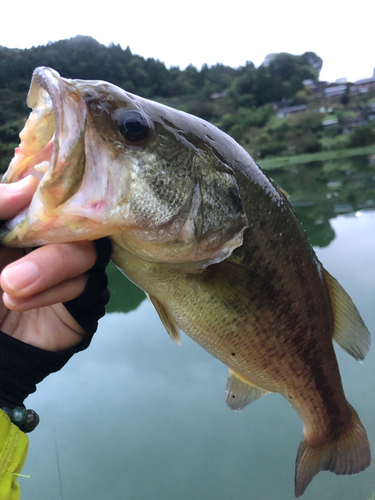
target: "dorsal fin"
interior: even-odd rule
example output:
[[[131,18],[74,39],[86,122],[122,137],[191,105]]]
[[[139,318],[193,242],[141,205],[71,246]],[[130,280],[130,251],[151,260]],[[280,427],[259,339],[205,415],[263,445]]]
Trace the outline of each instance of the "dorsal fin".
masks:
[[[363,360],[369,350],[371,341],[370,334],[361,317],[357,309],[349,296],[337,281],[323,268],[324,274],[330,295],[334,319],[334,323],[333,340],[343,349],[357,360]]]
[[[151,302],[155,308],[163,324],[171,338],[177,345],[181,346],[181,339],[179,329],[175,324],[164,306],[159,300],[154,297],[147,294]]]
[[[240,375],[236,374],[233,370],[229,369],[226,390],[226,402],[229,408],[236,411],[241,411],[249,404],[268,392],[244,380]]]
[[[287,191],[286,191],[282,188],[272,179],[271,178],[272,183],[278,192],[284,196],[285,196],[285,198],[289,200],[290,198],[290,196]]]

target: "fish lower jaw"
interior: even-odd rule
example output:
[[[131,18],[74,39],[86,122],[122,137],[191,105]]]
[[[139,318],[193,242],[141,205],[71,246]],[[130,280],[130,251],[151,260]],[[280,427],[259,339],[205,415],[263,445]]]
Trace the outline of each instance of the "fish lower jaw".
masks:
[[[37,190],[29,206],[22,211],[0,229],[0,243],[7,246],[20,247],[30,247],[53,243],[62,243],[85,240],[92,240],[112,235],[121,231],[121,227],[114,221],[106,219],[103,213],[105,202],[94,207],[89,204],[85,206],[84,202],[78,207],[68,205],[55,208],[50,208],[40,201]]]
[[[105,231],[98,225],[81,217],[54,217],[42,216],[31,221],[27,217],[19,221],[13,219],[13,227],[7,226],[3,232],[0,232],[0,243],[11,247],[30,247],[39,246],[52,243],[63,243],[86,240],[94,240],[112,234],[112,230]]]

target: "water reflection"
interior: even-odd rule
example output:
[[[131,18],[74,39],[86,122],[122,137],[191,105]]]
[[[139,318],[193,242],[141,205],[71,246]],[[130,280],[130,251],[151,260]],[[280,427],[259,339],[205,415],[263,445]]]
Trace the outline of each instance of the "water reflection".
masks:
[[[288,171],[277,171],[271,173],[271,177],[290,195],[292,204],[309,236],[311,243],[315,246],[326,247],[335,236],[330,220],[338,215],[362,210],[375,209],[375,167],[371,164],[368,155],[325,162],[316,162],[299,166]]]
[[[145,293],[126,278],[122,276],[111,261],[107,269],[107,272],[110,285],[111,294],[111,298],[106,310],[108,313],[115,312],[128,312],[137,308],[142,301],[146,298]]]
[[[241,413],[230,412],[223,401],[227,369],[184,335],[182,348],[177,347],[169,338],[152,307],[139,291],[113,268],[110,272],[114,300],[111,310],[138,308],[126,314],[112,312],[104,318],[89,350],[73,358],[64,370],[49,377],[29,399],[28,406],[37,409],[42,423],[30,437],[30,452],[23,472],[32,478],[20,478],[22,498],[29,500],[44,498],[51,500],[75,499],[184,500],[256,500],[292,500],[295,457],[302,434],[302,425],[296,413],[280,395],[269,395],[252,404]],[[275,180],[289,191],[300,217],[305,217],[310,239],[324,248],[317,248],[318,257],[351,295],[371,332],[375,333],[375,211],[361,211],[359,217],[335,214],[335,207],[345,205],[350,194],[353,210],[360,210],[367,200],[375,200],[373,179],[355,189],[346,173],[342,180],[342,190],[328,186],[328,182],[339,182],[340,177],[326,177],[324,183],[317,178],[321,174],[315,165],[303,168],[303,175],[291,174],[283,180],[274,175]],[[358,412],[368,432],[373,455],[375,451],[375,351],[374,346],[362,366],[340,350],[337,351],[347,398]],[[368,470],[357,476],[341,477],[322,472],[312,482],[303,498],[307,500],[367,500],[375,489],[375,468],[373,464]]]

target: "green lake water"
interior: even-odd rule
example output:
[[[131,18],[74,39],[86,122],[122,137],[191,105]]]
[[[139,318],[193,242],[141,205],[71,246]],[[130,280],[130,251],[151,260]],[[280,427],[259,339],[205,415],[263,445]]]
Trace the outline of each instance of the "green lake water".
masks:
[[[22,473],[31,477],[19,479],[23,500],[292,500],[294,496],[294,465],[298,446],[302,437],[302,423],[287,401],[278,395],[269,395],[255,402],[239,413],[230,411],[224,402],[227,368],[183,334],[181,348],[171,342],[151,304],[112,267],[110,271],[112,297],[108,314],[104,317],[89,349],[75,356],[62,371],[49,377],[27,401],[27,406],[35,409],[41,416],[41,424],[30,436],[30,451]],[[375,333],[375,168],[366,157],[334,163],[304,165],[289,172],[272,172],[272,176],[291,196],[291,200],[308,233],[320,260],[330,273],[337,278],[355,302],[373,337]],[[363,364],[358,363],[340,349],[336,349],[346,395],[359,414],[367,430],[375,458],[375,343]],[[341,477],[322,471],[312,482],[302,498],[306,500],[368,500],[375,491],[375,462],[360,475]]]

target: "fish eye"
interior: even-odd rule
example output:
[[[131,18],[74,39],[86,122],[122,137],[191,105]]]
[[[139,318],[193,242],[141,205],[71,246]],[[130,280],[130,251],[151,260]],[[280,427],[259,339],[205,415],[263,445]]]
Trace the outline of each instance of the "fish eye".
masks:
[[[127,110],[118,117],[117,121],[119,130],[122,135],[128,142],[133,143],[137,143],[145,139],[149,133],[150,127],[149,123],[145,115],[140,112],[136,110]]]

